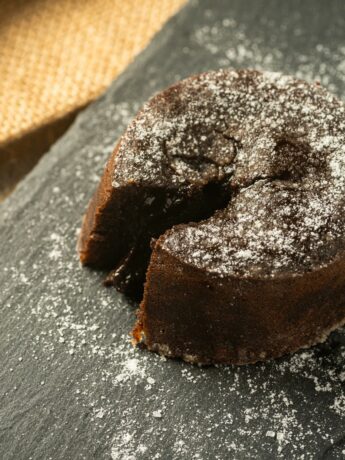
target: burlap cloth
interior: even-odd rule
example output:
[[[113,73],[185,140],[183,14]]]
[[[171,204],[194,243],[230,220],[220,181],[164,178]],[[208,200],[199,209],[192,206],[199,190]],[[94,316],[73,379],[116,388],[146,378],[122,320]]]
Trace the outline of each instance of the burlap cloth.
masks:
[[[0,0],[0,195],[5,196],[22,175],[26,173],[49,146],[69,125],[77,111],[99,95],[149,41],[167,19],[178,10],[186,0]]]

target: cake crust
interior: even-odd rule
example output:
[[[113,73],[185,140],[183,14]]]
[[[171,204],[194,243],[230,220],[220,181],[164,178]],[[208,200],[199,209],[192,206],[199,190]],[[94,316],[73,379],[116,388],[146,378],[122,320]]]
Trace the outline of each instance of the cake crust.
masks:
[[[189,362],[201,364],[249,364],[281,356],[316,344],[325,340],[329,333],[345,323],[345,261],[344,254],[327,267],[299,276],[291,274],[274,278],[244,278],[240,276],[221,277],[217,275],[211,276],[206,272],[182,262],[164,248],[164,236],[156,242],[148,274],[143,302],[139,311],[137,324],[133,332],[135,343],[144,343],[147,348],[169,357],[179,357]]]

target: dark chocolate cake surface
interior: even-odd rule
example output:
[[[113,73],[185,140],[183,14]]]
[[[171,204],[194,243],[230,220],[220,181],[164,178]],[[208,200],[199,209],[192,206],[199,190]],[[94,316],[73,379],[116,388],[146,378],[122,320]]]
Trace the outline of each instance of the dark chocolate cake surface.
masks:
[[[317,84],[312,84],[273,72],[221,70],[189,78],[167,89],[150,100],[128,128],[120,143],[113,174],[113,188],[133,185],[188,190],[211,183],[222,184],[229,192],[229,203],[226,210],[219,212],[203,223],[186,227],[170,232],[164,243],[165,247],[189,263],[224,276],[235,273],[241,276],[272,276],[285,272],[293,274],[311,270],[332,260],[344,249],[345,133],[345,111],[341,102]],[[156,197],[147,196],[148,210]],[[169,198],[164,205],[166,210],[170,205]]]

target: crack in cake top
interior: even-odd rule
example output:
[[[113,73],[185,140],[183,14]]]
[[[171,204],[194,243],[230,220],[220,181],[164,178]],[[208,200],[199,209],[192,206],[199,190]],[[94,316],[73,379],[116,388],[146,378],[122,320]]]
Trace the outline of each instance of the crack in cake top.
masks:
[[[273,72],[221,70],[194,76],[180,82],[157,95],[148,102],[130,125],[121,140],[114,170],[113,186],[117,187],[133,184],[173,188],[182,190],[214,182],[221,182],[232,190],[232,197],[226,209],[217,213],[210,219],[196,225],[176,227],[165,236],[163,246],[190,263],[224,276],[230,274],[270,276],[274,273],[308,271],[333,259],[344,246],[345,132],[345,117],[344,106],[339,100],[317,84],[312,84]]]

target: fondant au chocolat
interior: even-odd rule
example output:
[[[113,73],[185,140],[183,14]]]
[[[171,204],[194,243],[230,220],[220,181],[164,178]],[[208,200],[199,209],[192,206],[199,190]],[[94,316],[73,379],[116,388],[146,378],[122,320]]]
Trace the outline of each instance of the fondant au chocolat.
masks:
[[[322,87],[276,73],[247,70],[221,70],[190,77],[174,85],[152,98],[137,115],[119,141],[107,165],[99,187],[91,201],[84,220],[79,241],[81,263],[111,271],[106,281],[137,299],[143,296],[133,334],[135,342],[164,355],[202,364],[245,364],[280,356],[323,340],[331,331],[345,322],[345,106]]]

